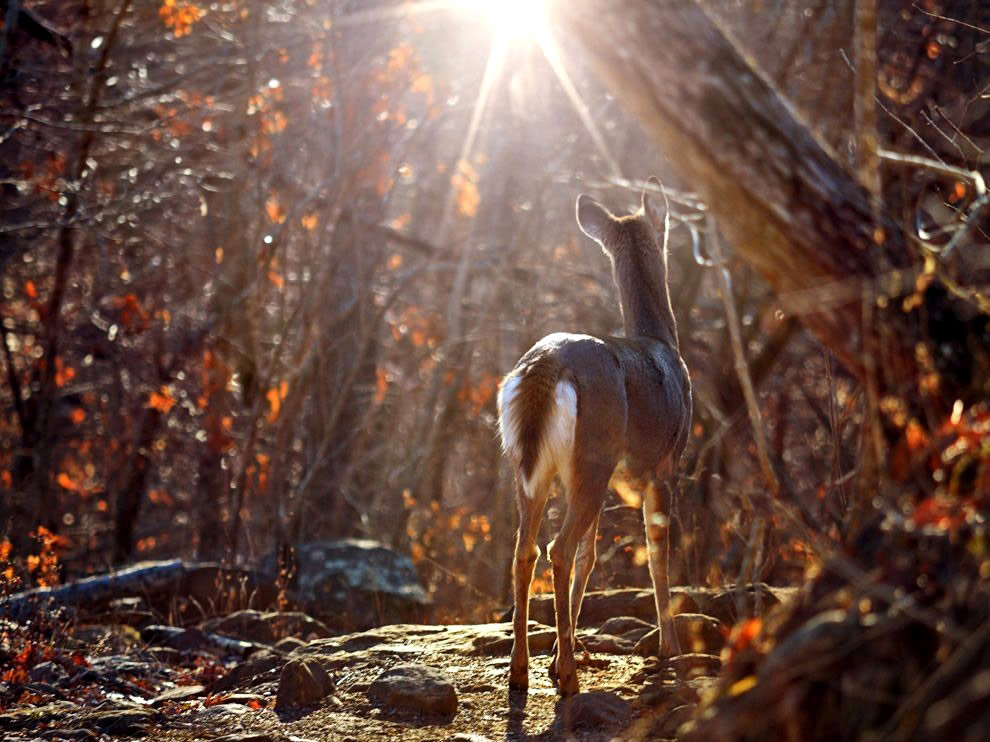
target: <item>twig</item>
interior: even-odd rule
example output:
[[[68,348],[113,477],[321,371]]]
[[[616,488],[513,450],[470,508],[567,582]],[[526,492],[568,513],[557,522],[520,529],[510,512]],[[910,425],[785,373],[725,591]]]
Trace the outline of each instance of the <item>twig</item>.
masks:
[[[876,151],[881,160],[902,164],[906,164],[962,179],[972,183],[979,196],[985,195],[987,190],[984,178],[978,171],[961,168],[939,161],[916,155],[896,152],[881,148]]]
[[[713,218],[709,217],[707,239],[711,248],[710,252],[717,265],[716,273],[726,315],[735,362],[735,367],[744,396],[752,427],[761,469],[772,495],[775,499],[779,493],[779,483],[769,459],[764,431],[756,397],[745,356],[736,308],[732,298],[731,278],[722,259],[717,231]]]

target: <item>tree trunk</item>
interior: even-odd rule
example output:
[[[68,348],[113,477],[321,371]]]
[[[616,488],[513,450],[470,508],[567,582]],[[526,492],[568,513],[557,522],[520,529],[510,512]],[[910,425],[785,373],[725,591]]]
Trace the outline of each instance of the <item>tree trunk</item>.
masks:
[[[990,393],[990,334],[986,316],[953,299],[938,279],[926,287],[921,305],[906,312],[900,297],[915,290],[923,259],[901,228],[884,213],[874,218],[867,190],[844,170],[759,71],[754,68],[713,21],[696,3],[589,0],[580,3],[558,2],[556,8],[566,33],[578,42],[605,83],[641,124],[683,183],[701,193],[730,243],[777,291],[786,311],[799,317],[860,380],[867,381],[869,365],[863,361],[865,348],[876,348],[876,382],[882,394],[892,394],[935,413],[942,413],[957,399],[974,402]],[[864,313],[864,301],[875,305]]]

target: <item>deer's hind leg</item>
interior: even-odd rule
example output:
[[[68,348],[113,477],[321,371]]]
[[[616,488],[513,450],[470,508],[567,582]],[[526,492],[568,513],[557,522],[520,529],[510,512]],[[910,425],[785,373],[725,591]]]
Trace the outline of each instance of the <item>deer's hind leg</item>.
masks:
[[[519,528],[517,535],[513,568],[513,590],[514,594],[513,631],[509,684],[511,689],[528,689],[528,667],[529,661],[528,632],[529,594],[534,571],[539,552],[536,542],[551,482],[537,482],[529,493],[521,480],[521,473],[517,472],[516,485]]]
[[[574,626],[576,615],[572,615],[571,590],[571,579],[578,547],[598,518],[607,492],[607,486],[612,470],[611,466],[594,466],[585,464],[580,471],[575,471],[566,484],[568,504],[567,511],[559,535],[550,545],[548,550],[553,569],[554,597],[557,631],[556,653],[551,665],[551,676],[556,676],[557,687],[562,695],[572,695],[579,691],[574,654]],[[585,565],[590,573],[590,563],[586,561]],[[594,544],[592,533],[592,550]]]

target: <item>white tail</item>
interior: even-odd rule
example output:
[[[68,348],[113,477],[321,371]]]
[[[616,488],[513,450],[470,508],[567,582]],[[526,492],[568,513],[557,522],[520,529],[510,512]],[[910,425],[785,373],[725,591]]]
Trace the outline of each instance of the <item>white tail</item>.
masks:
[[[661,505],[663,483],[671,475],[687,441],[692,411],[689,375],[681,356],[667,285],[666,221],[658,219],[644,190],[641,211],[619,218],[584,194],[577,199],[577,220],[582,230],[601,245],[611,261],[624,321],[625,338],[559,333],[545,337],[533,346],[502,381],[498,401],[502,445],[515,467],[519,520],[514,566],[514,639],[510,671],[510,688],[528,688],[528,652],[527,629],[529,592],[538,551],[535,541],[553,477],[558,476],[565,489],[567,509],[559,535],[548,547],[553,573],[558,648],[549,669],[563,695],[579,692],[574,655],[575,631],[583,596],[594,563],[598,520],[613,470],[624,460],[631,475],[642,483],[650,570],[656,595],[661,656],[671,656],[679,651],[670,610],[668,571],[669,527]]]

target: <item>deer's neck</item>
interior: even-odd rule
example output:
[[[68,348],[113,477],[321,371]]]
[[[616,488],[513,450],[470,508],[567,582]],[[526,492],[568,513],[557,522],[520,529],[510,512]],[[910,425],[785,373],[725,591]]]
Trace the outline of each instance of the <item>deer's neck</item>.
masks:
[[[661,340],[679,349],[678,334],[667,285],[666,260],[663,256],[635,251],[628,254],[615,256],[613,263],[613,274],[619,293],[626,337],[647,337]]]

